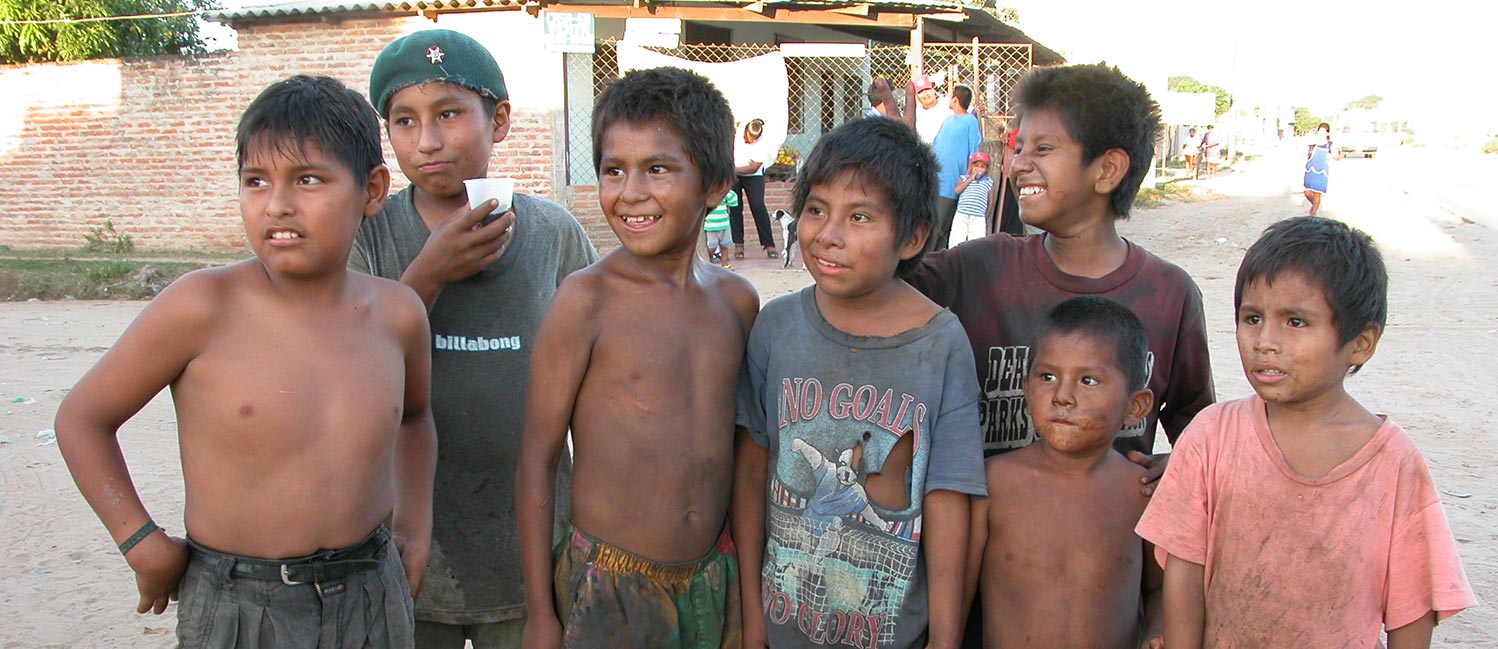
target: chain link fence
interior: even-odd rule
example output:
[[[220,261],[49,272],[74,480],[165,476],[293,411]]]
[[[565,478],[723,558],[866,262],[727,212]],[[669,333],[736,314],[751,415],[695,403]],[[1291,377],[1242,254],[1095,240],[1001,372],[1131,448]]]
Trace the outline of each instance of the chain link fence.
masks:
[[[822,134],[851,119],[861,117],[870,107],[866,91],[873,76],[888,78],[896,91],[896,102],[903,104],[903,88],[910,78],[909,46],[875,46],[865,48],[865,56],[786,56],[788,128],[784,146],[794,150],[802,160]],[[923,48],[923,68],[947,95],[958,82],[974,89],[974,111],[982,123],[985,140],[997,139],[1006,121],[1013,116],[1012,90],[1032,65],[1032,46],[1027,44],[926,44]],[[566,157],[568,185],[579,186],[596,185],[591,138],[591,112],[595,98],[609,82],[619,76],[617,41],[607,40],[597,43],[593,54],[566,54]],[[653,49],[660,53],[687,60],[713,63],[739,61],[778,50],[774,45],[683,45],[669,49]]]

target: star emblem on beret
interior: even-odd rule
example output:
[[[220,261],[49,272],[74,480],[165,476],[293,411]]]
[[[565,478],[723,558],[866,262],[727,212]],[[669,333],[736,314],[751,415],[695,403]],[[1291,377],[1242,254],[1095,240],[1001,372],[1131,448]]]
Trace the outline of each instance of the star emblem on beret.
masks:
[[[445,54],[441,48],[437,46],[432,46],[427,50],[426,57],[433,64],[437,64],[442,63],[445,57]]]

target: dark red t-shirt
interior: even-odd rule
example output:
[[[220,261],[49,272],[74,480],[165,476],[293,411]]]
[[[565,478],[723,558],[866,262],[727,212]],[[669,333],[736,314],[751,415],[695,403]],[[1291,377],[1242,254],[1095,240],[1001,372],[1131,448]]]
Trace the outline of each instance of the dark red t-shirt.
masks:
[[[1105,296],[1129,308],[1140,318],[1146,331],[1152,363],[1148,385],[1155,397],[1153,410],[1142,425],[1119,432],[1114,448],[1152,453],[1158,420],[1173,443],[1195,414],[1215,400],[1200,289],[1185,271],[1130,242],[1124,263],[1108,275],[1095,279],[1068,275],[1059,269],[1044,249],[1044,235],[1021,237],[997,234],[927,256],[909,282],[940,305],[951,309],[963,324],[974,351],[982,397],[980,419],[986,456],[1024,447],[1035,439],[1034,428],[1025,410],[1021,381],[1025,373],[1033,335],[1047,310],[1070,297],[1089,295]]]

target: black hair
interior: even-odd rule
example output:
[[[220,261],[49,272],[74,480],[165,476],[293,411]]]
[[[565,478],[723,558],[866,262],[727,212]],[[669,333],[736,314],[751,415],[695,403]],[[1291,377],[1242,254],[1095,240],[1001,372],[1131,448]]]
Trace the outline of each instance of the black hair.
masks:
[[[1029,362],[1026,369],[1027,373],[1041,342],[1052,336],[1067,334],[1082,334],[1112,345],[1114,365],[1126,376],[1128,390],[1132,392],[1146,388],[1150,375],[1148,341],[1143,324],[1133,312],[1113,300],[1098,296],[1081,296],[1068,299],[1056,305],[1045,314],[1035,335]]]
[[[1307,216],[1286,219],[1269,226],[1247,252],[1237,274],[1233,302],[1235,314],[1240,307],[1245,286],[1256,281],[1271,283],[1284,273],[1298,273],[1310,283],[1320,287],[1331,310],[1338,332],[1338,345],[1345,345],[1369,327],[1384,328],[1386,324],[1388,274],[1381,255],[1369,235],[1336,220]],[[1355,373],[1361,366],[1351,369]]]
[[[360,184],[364,183],[373,169],[384,164],[379,119],[373,108],[361,93],[351,90],[335,79],[325,76],[298,75],[271,84],[254,99],[242,114],[236,133],[236,163],[241,171],[251,151],[268,147],[279,152],[305,158],[307,142],[314,142],[324,153],[345,165]]]
[[[925,226],[928,236],[934,236],[936,219],[935,200],[937,195],[936,162],[932,150],[904,123],[890,119],[852,120],[821,136],[807,158],[793,188],[793,212],[800,216],[812,187],[832,182],[845,172],[854,173],[856,179],[885,197],[889,208],[894,217],[897,247],[910,240],[921,226]],[[895,273],[902,277],[917,267],[928,245],[911,258],[899,262]]]
[[[1127,217],[1143,179],[1150,169],[1150,163],[1161,128],[1160,109],[1143,85],[1130,79],[1117,69],[1100,64],[1036,68],[1022,80],[1016,92],[1020,121],[1028,113],[1048,109],[1056,111],[1071,138],[1082,146],[1082,164],[1089,164],[1110,149],[1121,149],[1128,155],[1129,167],[1126,175],[1110,195],[1110,208],[1120,219]]]
[[[1330,133],[1331,128],[1329,124],[1325,122],[1320,122],[1317,127],[1318,130],[1324,128]]]
[[[970,110],[973,98],[973,92],[967,85],[959,84],[954,87],[951,95],[956,98],[964,110]]]
[[[597,97],[592,116],[593,156],[595,171],[600,170],[603,152],[603,136],[610,127],[619,122],[638,124],[659,120],[676,133],[689,159],[698,169],[704,191],[712,189],[715,184],[731,183],[734,178],[733,150],[735,131],[732,113],[723,95],[710,81],[696,73],[672,66],[631,71],[608,85]]]

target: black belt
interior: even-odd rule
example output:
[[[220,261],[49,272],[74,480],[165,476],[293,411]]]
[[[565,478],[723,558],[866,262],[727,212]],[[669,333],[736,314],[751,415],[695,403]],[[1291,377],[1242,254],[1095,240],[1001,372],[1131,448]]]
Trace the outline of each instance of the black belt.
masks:
[[[324,551],[301,557],[279,560],[254,559],[219,553],[200,546],[196,549],[234,561],[231,577],[269,581],[279,581],[285,585],[319,584],[339,580],[378,567],[384,556],[390,533],[382,526],[358,544],[345,549]]]

